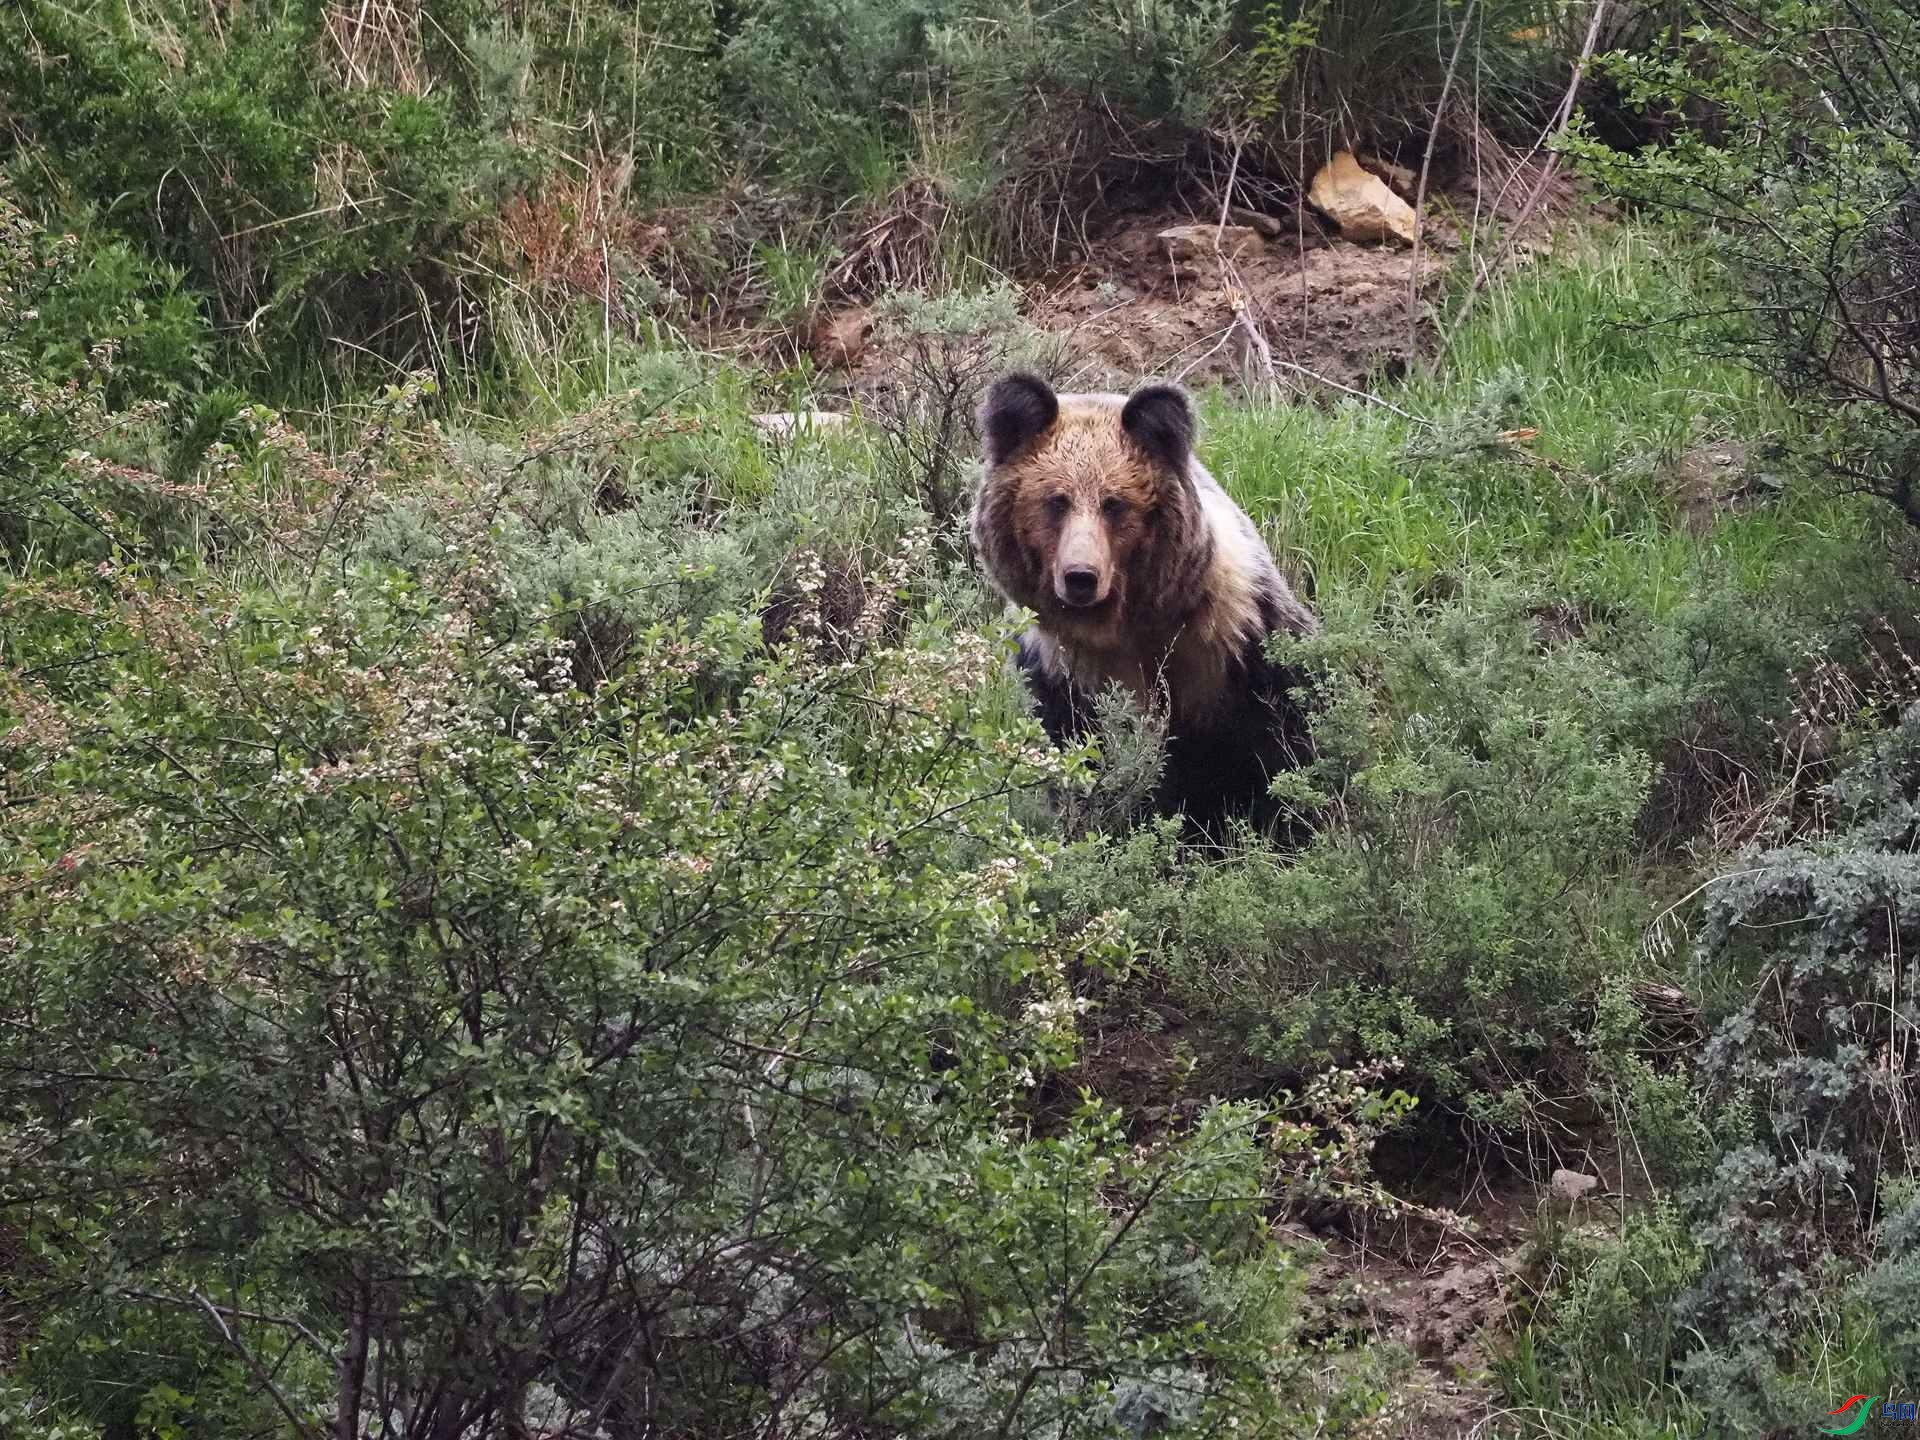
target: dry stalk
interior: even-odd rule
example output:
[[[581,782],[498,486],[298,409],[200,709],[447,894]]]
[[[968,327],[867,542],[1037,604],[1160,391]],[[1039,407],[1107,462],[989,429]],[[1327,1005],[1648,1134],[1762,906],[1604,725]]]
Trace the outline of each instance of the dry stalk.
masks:
[[[1596,0],[1581,51],[1573,64],[1568,87],[1543,132],[1525,156],[1515,163],[1493,207],[1496,213],[1506,187],[1547,143],[1564,132],[1571,119],[1587,66],[1592,57],[1608,6],[1608,0]],[[1492,274],[1500,268],[1543,198],[1558,169],[1559,152],[1551,152],[1542,166],[1537,182],[1511,227],[1507,231],[1491,264],[1477,269],[1460,309],[1438,347],[1444,353],[1470,312],[1475,298]]]

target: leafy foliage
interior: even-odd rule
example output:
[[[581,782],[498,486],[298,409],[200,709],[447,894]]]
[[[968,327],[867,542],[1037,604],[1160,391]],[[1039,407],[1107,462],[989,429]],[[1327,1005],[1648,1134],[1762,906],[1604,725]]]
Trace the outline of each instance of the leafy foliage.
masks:
[[[1704,317],[1703,339],[1741,358],[1799,401],[1807,422],[1807,452],[1851,485],[1890,500],[1911,523],[1920,523],[1913,456],[1920,413],[1920,332],[1909,301],[1920,263],[1914,196],[1920,177],[1920,123],[1909,84],[1920,49],[1920,14],[1900,0],[1837,3],[1760,0],[1718,8],[1712,18],[1673,29],[1652,49],[1610,57],[1610,70],[1627,101],[1685,122],[1670,144],[1633,153],[1614,152],[1587,130],[1569,142],[1588,172],[1612,193],[1698,223],[1739,296],[1739,304]]]
[[[1648,802],[1656,739],[1697,714],[1748,707],[1784,664],[1772,638],[1730,599],[1688,608],[1663,625],[1625,615],[1566,636],[1525,592],[1484,581],[1455,600],[1429,608],[1339,612],[1298,657],[1324,673],[1329,701],[1314,731],[1325,758],[1305,779],[1335,816],[1304,854],[1284,857],[1254,846],[1207,865],[1185,864],[1170,832],[1092,841],[1058,872],[1059,904],[1093,913],[1121,907],[1176,1004],[1238,1039],[1232,1067],[1238,1076],[1389,1057],[1407,1066],[1425,1093],[1498,1129],[1550,1124],[1557,1105],[1584,1093],[1591,1011],[1609,978],[1635,969],[1642,898],[1631,838]]]
[[[84,448],[154,417],[159,401],[147,400],[135,414],[115,414],[111,408],[117,341],[111,334],[95,336],[103,318],[89,306],[80,242],[71,235],[48,241],[0,188],[0,393],[7,403],[0,410],[0,556],[11,569],[31,562],[60,564],[85,555],[97,555],[135,539],[118,510],[131,497],[124,473],[93,459]],[[135,340],[154,338],[135,327]]]
[[[976,689],[998,678],[992,651],[909,639],[844,667],[766,655],[737,621],[649,631],[591,697],[573,687],[567,639],[494,630],[485,555],[469,555],[438,578],[371,572],[320,598],[154,597],[133,573],[87,600],[17,598],[15,616],[80,604],[122,655],[68,703],[5,735],[18,823],[9,840],[8,1009],[32,1047],[13,1050],[7,1204],[48,1269],[48,1300],[73,1288],[219,1316],[256,1358],[284,1331],[338,1377],[332,1404],[426,1435],[522,1414],[534,1384],[555,1385],[579,1411],[692,1427],[726,1416],[933,1418],[1032,1425],[1073,1412],[1092,1425],[1130,1380],[1187,1393],[1176,1419],[1266,1408],[1258,1347],[1283,1317],[1284,1277],[1264,1256],[1243,1197],[1260,1191],[1254,1112],[1220,1111],[1188,1144],[1134,1158],[1097,1113],[1036,1144],[1005,1127],[1026,1084],[1070,1053],[1060,949],[1022,893],[1046,854],[1009,827],[1002,795],[1042,779],[1050,752],[982,731]],[[1172,1243],[1195,1256],[1185,1296],[1167,1288],[1163,1258]],[[317,1433],[320,1397],[282,1392],[291,1425]],[[220,1256],[250,1255],[244,1290],[220,1279]],[[449,581],[474,609],[435,605]]]
[[[1124,96],[1127,110],[1144,123],[1177,115],[1197,124],[1205,119],[1211,91],[1205,65],[1227,48],[1234,7],[1226,0],[1191,5],[1111,2],[1042,11],[1018,5],[962,6],[944,2],[903,8],[875,0],[771,0],[747,6],[726,54],[730,78],[774,136],[784,162],[809,179],[859,180],[862,157],[906,148],[914,113],[951,114],[966,143],[978,147],[976,164],[1008,164],[1016,159],[1006,131],[996,137],[984,122],[1040,95],[1069,112],[1076,104]]]
[[[456,97],[412,80],[362,76],[338,50],[325,6],[297,3],[264,7],[230,32],[161,13],[157,27],[107,6],[81,13],[55,6],[11,7],[0,23],[0,72],[20,133],[34,141],[39,162],[9,167],[43,202],[98,207],[101,221],[181,270],[211,299],[216,324],[251,335],[333,333],[363,339],[420,308],[420,285],[446,292],[444,263],[464,224],[487,210],[515,175],[514,145]]]

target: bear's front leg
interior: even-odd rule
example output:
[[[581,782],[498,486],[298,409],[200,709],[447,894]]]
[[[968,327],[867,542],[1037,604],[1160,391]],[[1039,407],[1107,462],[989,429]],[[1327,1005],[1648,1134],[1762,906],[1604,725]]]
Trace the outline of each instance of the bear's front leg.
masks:
[[[1020,641],[1017,664],[1033,698],[1036,711],[1049,738],[1056,746],[1067,746],[1083,739],[1092,731],[1093,707],[1090,701],[1073,683],[1070,677],[1058,672],[1053,658],[1029,634]]]

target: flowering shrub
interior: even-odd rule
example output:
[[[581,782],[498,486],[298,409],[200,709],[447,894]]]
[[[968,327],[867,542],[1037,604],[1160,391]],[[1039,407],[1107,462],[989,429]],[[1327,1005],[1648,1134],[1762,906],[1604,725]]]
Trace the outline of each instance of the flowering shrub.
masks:
[[[1827,831],[1788,845],[1746,847],[1707,886],[1688,983],[1699,992],[1726,986],[1736,998],[1684,1067],[1687,1086],[1670,1081],[1628,1096],[1635,1145],[1657,1140],[1673,1191],[1614,1237],[1574,1236],[1559,1257],[1569,1277],[1539,1338],[1546,1362],[1519,1387],[1521,1403],[1589,1411],[1611,1406],[1687,1424],[1689,1434],[1784,1433],[1832,1405],[1831,1389],[1884,1392],[1915,1371],[1915,1187],[1911,1127],[1920,1081],[1913,1059],[1916,791],[1920,786],[1920,707],[1909,707],[1897,727],[1861,749],[1827,786],[1818,814]]]
[[[627,617],[619,656],[582,676],[577,603],[546,601],[524,583],[531,546],[592,544],[600,522],[542,540],[531,525],[550,443],[479,462],[414,415],[424,388],[394,389],[357,445],[326,457],[270,413],[250,412],[174,504],[223,537],[180,579],[122,551],[85,570],[26,571],[6,595],[0,753],[11,821],[0,843],[1,1216],[35,1258],[7,1282],[31,1322],[19,1388],[0,1396],[20,1425],[201,1423],[229,1433],[523,1435],[536,1426],[707,1433],[751,1426],[847,1433],[880,1427],[1117,1433],[1281,1424],[1309,1378],[1282,1362],[1295,1282],[1259,1219],[1272,1163],[1261,1105],[1215,1109],[1185,1138],[1134,1148],[1113,1113],[1090,1105],[1036,1133],[1034,1088],[1073,1060],[1083,1009],[1068,975],[1125,958],[1116,916],[1063,928],[1031,895],[1058,845],[1018,819],[1079,767],[1008,706],[1004,634],[955,632],[921,612],[940,560],[925,531],[909,531],[862,581],[862,608],[843,626],[802,583],[782,644],[736,608]]]

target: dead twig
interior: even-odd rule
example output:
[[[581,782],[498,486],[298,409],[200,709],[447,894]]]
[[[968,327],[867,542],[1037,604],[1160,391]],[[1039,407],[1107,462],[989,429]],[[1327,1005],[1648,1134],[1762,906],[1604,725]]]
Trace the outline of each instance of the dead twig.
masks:
[[[1420,285],[1424,235],[1424,207],[1434,150],[1467,35],[1472,26],[1478,0],[1470,0],[1456,35],[1456,40],[1435,109],[1418,176],[1414,201],[1414,236],[1408,296],[1408,329],[1407,352],[1410,359],[1416,352]]]
[[[1498,270],[1534,213],[1557,172],[1559,155],[1552,151],[1543,165],[1537,182],[1513,224],[1508,230],[1492,263],[1477,269],[1466,295],[1439,347],[1439,353],[1445,353],[1470,312],[1474,301],[1490,276]],[[1608,0],[1595,0],[1590,21],[1580,54],[1573,63],[1569,85],[1546,128],[1527,154],[1514,164],[1509,181],[1551,140],[1564,133],[1575,107],[1583,77],[1596,45],[1608,6]]]

